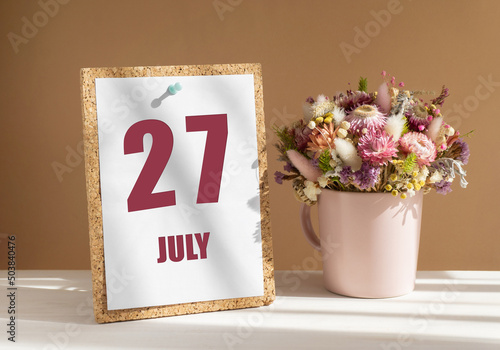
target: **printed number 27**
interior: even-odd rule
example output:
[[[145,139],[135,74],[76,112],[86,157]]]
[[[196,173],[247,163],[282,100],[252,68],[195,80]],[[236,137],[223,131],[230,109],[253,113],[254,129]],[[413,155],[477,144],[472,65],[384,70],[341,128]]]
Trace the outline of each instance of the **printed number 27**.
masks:
[[[152,193],[171,156],[174,144],[173,133],[167,124],[159,120],[143,120],[132,125],[125,134],[124,143],[124,155],[144,152],[143,142],[144,134],[152,134],[153,141],[149,155],[137,180],[128,198],[128,212],[171,206],[176,204],[175,194],[174,190]],[[207,131],[206,143],[197,198],[197,203],[218,203],[228,131],[226,114],[186,116],[186,132]]]

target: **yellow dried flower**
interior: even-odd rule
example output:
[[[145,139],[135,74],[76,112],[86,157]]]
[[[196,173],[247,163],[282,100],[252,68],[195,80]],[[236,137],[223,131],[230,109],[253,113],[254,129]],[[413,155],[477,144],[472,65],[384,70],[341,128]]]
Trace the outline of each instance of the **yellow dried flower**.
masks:
[[[389,184],[388,183],[385,187],[386,192],[387,191],[391,191],[392,190],[392,186]]]
[[[423,186],[425,185],[425,181],[424,180],[420,180],[419,182],[420,186],[424,187]]]
[[[390,180],[394,182],[395,181],[397,180],[397,175],[395,174],[391,174],[390,176]]]
[[[391,194],[395,197],[398,195],[398,191],[396,190],[392,190]]]
[[[413,178],[414,177],[418,176],[418,171],[414,171],[412,174]]]
[[[413,187],[414,187],[412,183],[407,183],[406,185],[407,189],[413,189]]]
[[[317,117],[315,120],[316,123],[319,124],[323,122],[324,121],[323,117]]]
[[[421,187],[419,184],[415,184],[415,190],[418,191],[422,188]]]
[[[328,124],[332,122],[333,118],[331,117],[326,117],[324,120],[324,122]]]
[[[406,193],[401,193],[400,197],[403,199],[406,199],[407,197]]]

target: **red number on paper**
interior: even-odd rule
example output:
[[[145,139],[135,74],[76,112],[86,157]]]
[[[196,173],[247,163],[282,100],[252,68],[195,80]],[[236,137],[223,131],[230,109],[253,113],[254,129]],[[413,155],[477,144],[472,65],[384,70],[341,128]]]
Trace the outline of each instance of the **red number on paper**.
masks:
[[[129,212],[176,205],[175,190],[155,193],[153,191],[170,158],[173,148],[173,135],[169,126],[160,120],[143,120],[132,125],[126,133],[124,140],[124,154],[128,154],[144,152],[143,143],[144,134],[152,134],[153,141],[150,153],[138,178],[128,198],[128,208]],[[197,203],[218,203],[227,139],[228,131],[226,114],[218,114],[214,115],[186,116],[186,132],[207,131],[206,142],[197,199]]]
[[[157,208],[175,205],[176,203],[174,190],[156,193],[152,193],[170,157],[173,147],[173,135],[169,126],[163,122],[158,120],[143,120],[132,125],[126,133],[124,139],[124,154],[128,154],[144,152],[143,141],[144,135],[148,133],[152,135],[153,141],[149,155],[139,176],[128,198],[128,212]]]
[[[212,115],[186,116],[186,132],[207,131],[206,143],[201,173],[197,199],[197,203],[218,203],[224,160],[228,133],[227,120],[227,114],[216,114]]]

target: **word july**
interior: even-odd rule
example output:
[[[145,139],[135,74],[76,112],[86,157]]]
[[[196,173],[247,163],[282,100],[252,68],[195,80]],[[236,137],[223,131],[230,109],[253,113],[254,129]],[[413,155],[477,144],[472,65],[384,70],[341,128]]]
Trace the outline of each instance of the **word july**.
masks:
[[[210,232],[205,232],[203,236],[199,233],[194,234],[199,250],[199,255],[194,253],[193,235],[192,234],[172,236],[168,236],[166,241],[165,237],[158,237],[159,251],[159,257],[157,260],[158,263],[164,263],[167,259],[167,242],[168,244],[168,256],[172,262],[179,262],[183,260],[186,255],[188,261],[189,260],[206,259],[207,257],[207,248]],[[185,238],[185,242],[186,254],[184,250],[184,236]]]

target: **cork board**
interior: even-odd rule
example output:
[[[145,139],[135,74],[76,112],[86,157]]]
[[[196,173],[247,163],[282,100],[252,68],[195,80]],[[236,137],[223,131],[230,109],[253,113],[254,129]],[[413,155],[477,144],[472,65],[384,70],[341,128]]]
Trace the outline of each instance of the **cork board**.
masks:
[[[227,64],[223,65],[118,67],[102,68],[81,68],[81,90],[84,138],[86,182],[87,194],[94,313],[97,322],[102,323],[150,318],[261,306],[271,304],[275,298],[274,278],[269,205],[269,194],[263,101],[262,76],[260,64]],[[144,81],[143,87],[132,90],[132,98],[128,100],[120,94],[120,100],[114,100],[110,105],[116,112],[121,110],[123,119],[127,119],[124,106],[140,108],[146,116],[150,111],[160,111],[168,103],[169,108],[173,108],[176,96],[182,96],[183,91],[194,91],[199,84],[205,82],[205,77],[219,77],[230,79],[251,77],[253,84],[252,114],[255,106],[255,128],[245,128],[253,131],[256,149],[256,159],[253,166],[258,187],[256,202],[252,204],[257,210],[258,221],[257,228],[252,227],[253,240],[258,243],[259,256],[258,263],[247,261],[249,266],[255,265],[260,270],[261,282],[261,292],[250,296],[231,298],[220,298],[224,293],[215,294],[214,300],[187,301],[157,305],[132,307],[128,306],[121,308],[117,300],[121,291],[135,286],[135,274],[130,275],[128,271],[115,271],[107,274],[106,267],[112,264],[105,261],[106,252],[119,249],[115,244],[108,243],[105,249],[105,228],[103,217],[103,195],[108,185],[103,181],[101,168],[110,162],[104,161],[104,150],[100,156],[100,146],[107,142],[107,135],[116,133],[113,124],[109,128],[102,116],[109,112],[102,107],[106,98],[107,82],[124,82],[129,80],[116,78],[155,78],[157,83]],[[187,234],[181,238],[176,237],[178,259],[183,244],[179,245],[179,239],[184,239],[187,258],[182,261],[188,262],[190,255],[193,260],[189,262],[193,264],[211,259],[209,248],[216,246],[207,238],[216,237],[213,233],[209,237],[205,231],[206,239],[203,246],[204,234]],[[175,266],[172,251],[168,250],[168,256],[162,258],[162,244],[166,245],[174,242],[174,238],[158,236],[159,256],[156,260],[159,266]],[[186,116],[186,125],[189,117],[191,126],[185,125],[189,135],[202,134],[195,131],[207,131],[207,135],[215,128],[208,130],[198,125],[206,115],[198,115],[199,119]],[[168,82],[180,81],[189,83],[175,96],[167,91],[176,92],[173,84],[165,85],[163,79],[169,78]],[[203,89],[203,94],[212,95],[230,93],[231,89],[222,84],[216,91]],[[223,174],[219,180],[220,197],[224,195]],[[176,147],[171,145],[171,160],[175,157]],[[183,140],[185,135],[179,137],[174,131],[173,136],[174,140]],[[129,196],[129,212],[140,212],[141,208],[131,209]],[[134,256],[131,251],[125,251],[128,260]],[[202,206],[211,201],[200,202],[200,193],[197,200]],[[165,279],[164,275],[146,281]],[[241,231],[250,229],[241,223]],[[204,209],[197,209],[196,218]],[[229,186],[231,181],[241,176],[230,177]],[[182,104],[196,106],[196,102]],[[156,208],[148,211],[157,211],[165,208]],[[231,280],[224,281],[227,285],[231,285]],[[109,294],[113,292],[113,298],[108,298]],[[227,152],[224,167],[229,156]],[[153,123],[148,115],[148,123]],[[230,121],[229,125],[239,125]],[[144,149],[148,152],[145,140]],[[115,305],[112,309],[108,302]],[[217,221],[213,217],[208,221]],[[194,253],[194,247],[200,250]],[[194,77],[191,81],[186,77]],[[201,191],[201,179],[199,190]],[[129,191],[124,189],[127,195]],[[216,113],[206,113],[212,115]],[[237,255],[237,251],[232,254]]]

